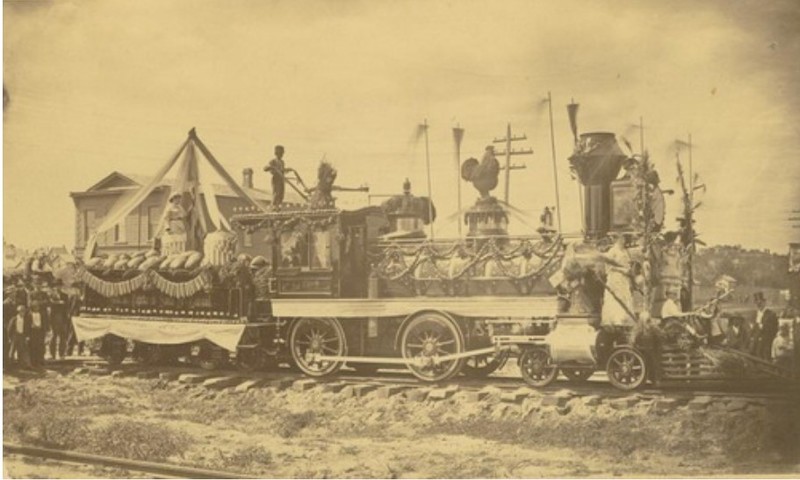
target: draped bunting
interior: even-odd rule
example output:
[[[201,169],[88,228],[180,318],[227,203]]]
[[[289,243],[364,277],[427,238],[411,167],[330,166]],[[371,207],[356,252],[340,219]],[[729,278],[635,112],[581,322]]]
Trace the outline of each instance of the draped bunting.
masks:
[[[171,297],[179,299],[188,298],[210,287],[212,282],[210,272],[203,270],[190,280],[182,282],[174,282],[167,279],[154,270],[145,271],[133,278],[117,282],[112,282],[101,279],[83,268],[79,273],[79,277],[90,288],[105,297],[115,297],[130,294],[150,286]]]
[[[111,334],[136,341],[161,345],[173,345],[203,340],[207,340],[229,351],[236,351],[237,346],[247,326],[243,324],[209,324],[168,321],[155,321],[138,318],[126,317],[113,318],[103,317],[84,317],[79,316],[71,318],[79,341],[85,341]]]
[[[164,278],[155,271],[151,270],[147,272],[150,276],[153,286],[163,293],[171,297],[181,299],[190,297],[201,291],[207,289],[211,284],[210,274],[206,270],[201,271],[199,275],[185,282],[173,282]]]
[[[130,294],[143,288],[147,283],[147,271],[133,278],[127,280],[116,282],[110,282],[102,279],[92,274],[88,271],[84,269],[79,272],[79,278],[90,288],[105,297],[115,297]]]

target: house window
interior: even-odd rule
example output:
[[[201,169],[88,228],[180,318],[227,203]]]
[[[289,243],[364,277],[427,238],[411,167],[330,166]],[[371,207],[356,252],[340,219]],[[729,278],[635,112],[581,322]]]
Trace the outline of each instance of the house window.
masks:
[[[161,208],[157,206],[149,206],[147,212],[147,239],[151,240],[155,237],[158,226],[160,221]]]
[[[95,228],[96,216],[96,212],[93,210],[85,210],[83,213],[83,235],[82,240],[85,245],[89,240],[90,236]]]
[[[126,229],[126,225],[124,220],[120,223],[114,226],[114,239],[115,243],[127,243]]]

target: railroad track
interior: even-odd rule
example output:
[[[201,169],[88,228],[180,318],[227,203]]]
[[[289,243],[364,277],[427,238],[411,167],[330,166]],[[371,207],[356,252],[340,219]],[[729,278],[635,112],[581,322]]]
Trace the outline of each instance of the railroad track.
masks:
[[[586,396],[595,395],[611,399],[618,399],[632,396],[686,399],[700,396],[718,398],[736,397],[745,400],[762,400],[794,398],[800,397],[800,389],[779,388],[772,384],[743,384],[737,385],[708,382],[682,383],[676,382],[657,388],[652,386],[631,392],[617,390],[605,380],[605,374],[601,372],[582,382],[559,380],[546,387],[534,389],[528,386],[518,377],[500,372],[487,377],[479,378],[463,376],[452,379],[442,384],[427,384],[421,382],[406,372],[401,371],[383,370],[367,375],[345,370],[334,376],[312,379],[300,373],[285,368],[263,372],[245,372],[233,370],[206,371],[196,367],[176,366],[155,367],[136,364],[124,364],[117,367],[109,367],[104,361],[96,359],[87,359],[58,368],[62,373],[71,372],[102,376],[135,377],[206,385],[218,390],[233,389],[244,383],[249,383],[248,389],[275,386],[281,390],[297,384],[296,388],[307,389],[317,386],[334,385],[359,387],[362,391],[367,392],[383,387],[429,390],[446,389],[474,392],[491,388],[503,393],[518,390],[534,391],[544,395],[553,395],[567,392],[573,396]],[[337,392],[341,389],[331,388]]]
[[[7,443],[3,443],[3,451],[4,455],[12,454],[75,464],[108,467],[119,469],[129,472],[134,472],[147,474],[152,478],[176,478],[209,479],[213,478],[228,479],[253,478],[239,474],[168,464],[104,456],[72,451],[51,449]]]

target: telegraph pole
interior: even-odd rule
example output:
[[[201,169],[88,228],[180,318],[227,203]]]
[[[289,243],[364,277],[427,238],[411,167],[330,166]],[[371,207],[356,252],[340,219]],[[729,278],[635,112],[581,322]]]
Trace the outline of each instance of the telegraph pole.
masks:
[[[694,207],[694,183],[692,156],[692,139],[691,134],[688,134],[688,148],[689,182],[689,207],[687,211],[686,217],[691,238],[691,242],[689,246],[688,269],[688,278],[689,288],[688,303],[691,308],[693,305],[693,295],[694,281],[693,262],[695,254],[695,237],[693,213]]]
[[[430,236],[432,240],[434,240],[433,221],[433,203],[431,181],[429,147],[428,128],[427,119],[425,119],[423,125],[425,137],[426,171],[427,169],[427,186],[429,202],[428,201]]]
[[[505,155],[505,165],[500,168],[505,170],[505,192],[504,200],[507,205],[509,201],[510,174],[512,170],[525,169],[526,165],[511,165],[511,156],[518,155],[526,155],[533,154],[533,149],[512,149],[512,142],[517,141],[528,140],[525,134],[516,137],[512,136],[510,122],[507,126],[506,138],[494,138],[493,143],[505,143],[505,151],[496,152],[497,155]]]

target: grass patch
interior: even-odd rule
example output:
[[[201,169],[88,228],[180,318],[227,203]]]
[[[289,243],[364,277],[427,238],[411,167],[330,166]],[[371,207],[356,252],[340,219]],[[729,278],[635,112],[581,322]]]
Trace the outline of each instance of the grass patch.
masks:
[[[128,420],[118,420],[91,431],[89,442],[87,446],[92,453],[138,460],[161,461],[174,456],[182,456],[190,444],[190,436],[163,425],[147,422]]]
[[[274,431],[280,436],[284,438],[290,438],[294,436],[302,430],[316,423],[317,419],[317,415],[312,411],[306,411],[295,413],[283,410],[277,412],[273,421]]]
[[[253,445],[238,449],[230,453],[226,453],[219,450],[216,457],[211,460],[206,467],[215,469],[226,470],[234,470],[242,473],[255,475],[264,472],[264,467],[273,464],[272,454],[262,446],[258,445]]]

